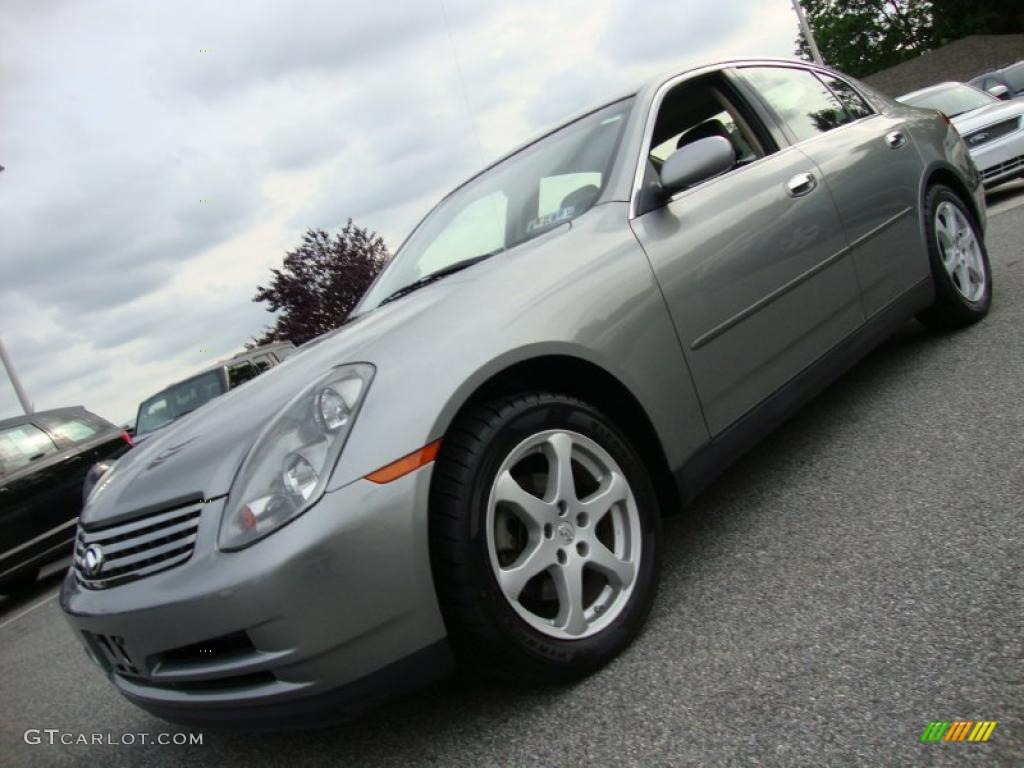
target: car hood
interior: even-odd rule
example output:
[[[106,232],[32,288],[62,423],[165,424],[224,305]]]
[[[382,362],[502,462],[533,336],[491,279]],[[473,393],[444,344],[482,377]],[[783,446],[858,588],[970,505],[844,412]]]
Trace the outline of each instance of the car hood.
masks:
[[[959,115],[950,120],[961,134],[966,134],[978,129],[1000,122],[1006,119],[1024,114],[1024,100],[997,103]]]
[[[304,345],[282,363],[153,434],[149,439],[124,455],[104,477],[91,494],[80,518],[83,527],[102,527],[172,507],[225,495],[247,452],[264,426],[300,391],[338,364],[373,361],[366,349],[384,335],[411,324],[416,317],[468,279],[460,273],[351,320],[347,324]],[[466,272],[490,269],[487,261]]]

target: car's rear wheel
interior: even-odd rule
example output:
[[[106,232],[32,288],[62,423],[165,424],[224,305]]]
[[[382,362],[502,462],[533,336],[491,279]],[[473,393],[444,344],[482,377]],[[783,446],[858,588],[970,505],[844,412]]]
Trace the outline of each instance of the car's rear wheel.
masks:
[[[926,225],[927,243],[936,296],[934,304],[917,316],[919,320],[934,330],[949,330],[975,323],[988,313],[992,296],[992,276],[987,251],[977,223],[971,211],[954,191],[940,184],[929,188],[926,200]]]
[[[460,660],[488,672],[520,680],[564,680],[580,677],[603,665],[628,644],[641,627],[654,597],[658,562],[659,509],[649,478],[632,446],[614,424],[598,410],[577,399],[552,393],[538,392],[505,397],[466,412],[444,437],[433,482],[431,510],[431,544],[435,581],[453,648]]]

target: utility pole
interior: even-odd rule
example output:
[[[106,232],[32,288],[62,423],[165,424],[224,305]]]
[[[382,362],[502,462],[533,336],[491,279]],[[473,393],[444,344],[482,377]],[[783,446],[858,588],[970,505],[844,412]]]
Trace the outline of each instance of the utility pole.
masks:
[[[0,358],[5,368],[23,409],[26,414],[33,413],[33,408],[22,386],[12,363],[8,355],[1,339],[0,340]]]
[[[811,29],[808,23],[803,9],[799,0],[791,0],[793,8],[798,18],[802,33],[809,46],[813,60],[816,64],[823,65],[824,63]]]

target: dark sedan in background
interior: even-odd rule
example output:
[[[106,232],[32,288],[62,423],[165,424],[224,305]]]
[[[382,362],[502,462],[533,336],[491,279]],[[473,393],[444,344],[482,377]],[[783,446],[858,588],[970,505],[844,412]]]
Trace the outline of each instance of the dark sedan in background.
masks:
[[[133,445],[125,431],[79,406],[33,413],[0,421],[0,593],[11,593],[34,582],[42,565],[71,553],[77,519],[82,506],[82,489],[86,474],[95,462],[119,457]]]

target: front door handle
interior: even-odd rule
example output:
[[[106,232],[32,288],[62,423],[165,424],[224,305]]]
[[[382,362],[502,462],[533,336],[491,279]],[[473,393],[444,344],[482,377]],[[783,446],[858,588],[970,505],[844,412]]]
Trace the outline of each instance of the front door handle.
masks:
[[[807,194],[813,190],[817,185],[817,181],[812,173],[807,172],[798,174],[794,176],[787,182],[786,186],[788,194],[792,197],[799,197]]]
[[[906,143],[906,138],[902,131],[898,130],[895,130],[885,135],[885,139],[890,148],[895,149],[903,147]]]

